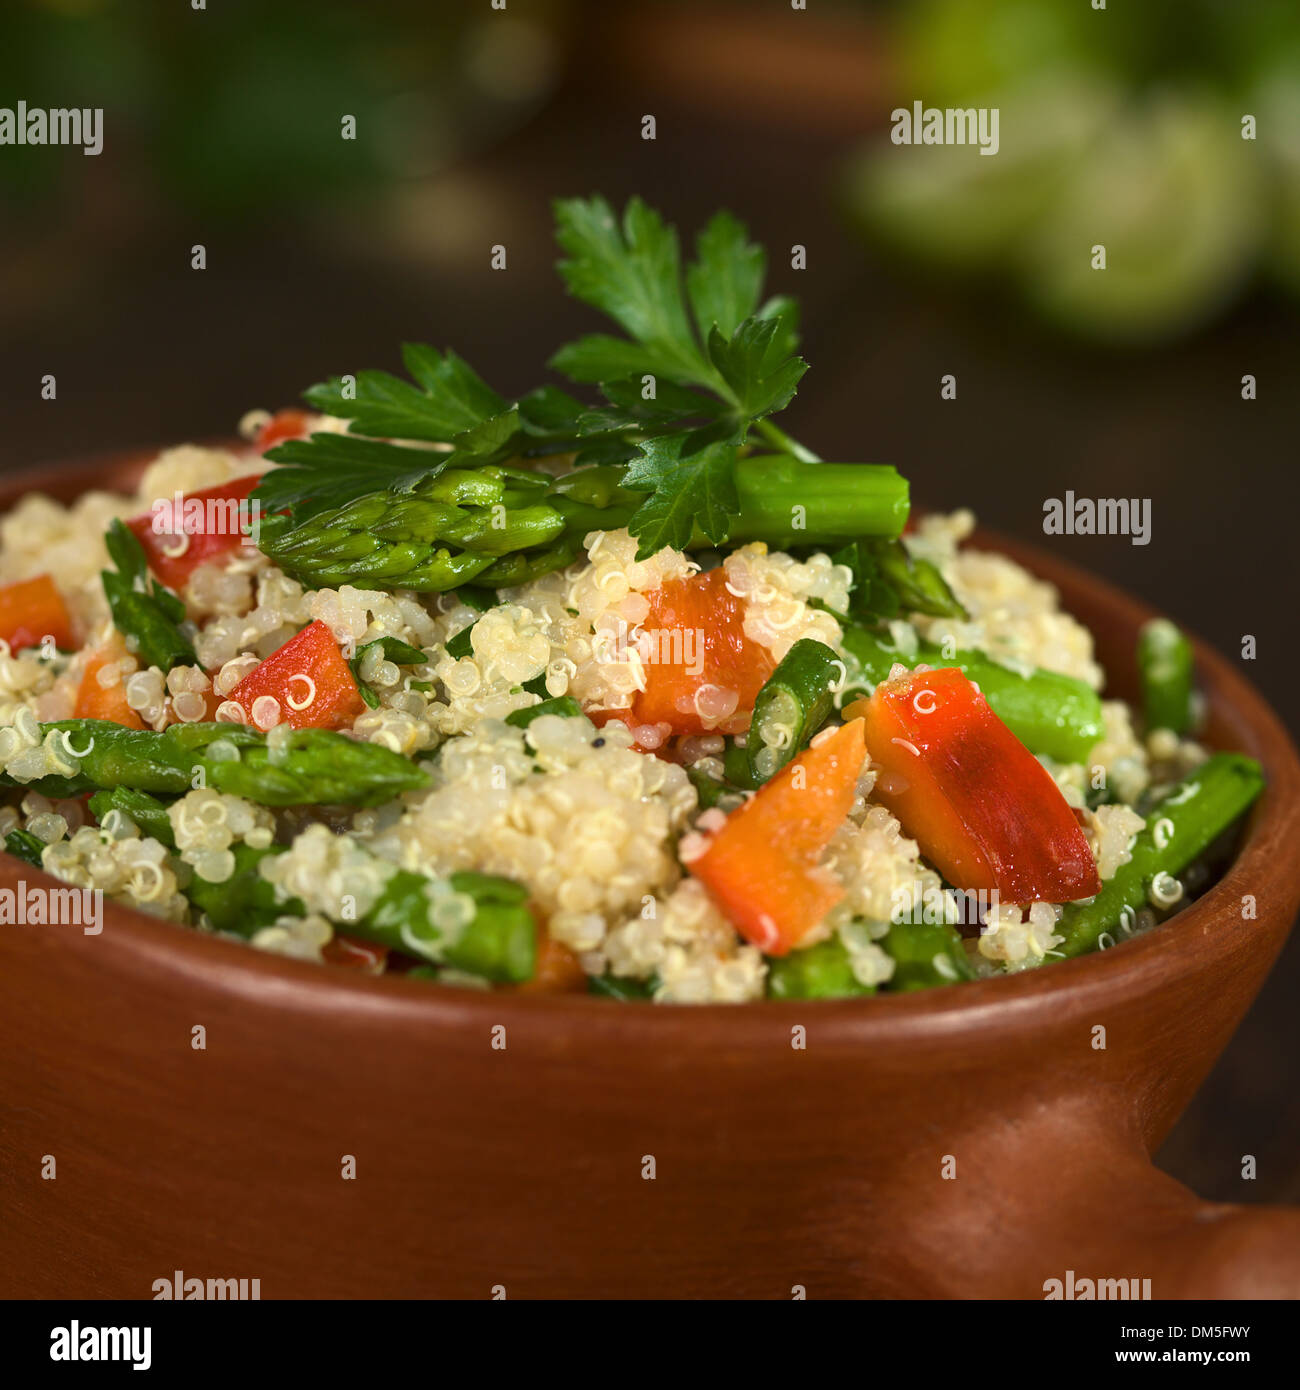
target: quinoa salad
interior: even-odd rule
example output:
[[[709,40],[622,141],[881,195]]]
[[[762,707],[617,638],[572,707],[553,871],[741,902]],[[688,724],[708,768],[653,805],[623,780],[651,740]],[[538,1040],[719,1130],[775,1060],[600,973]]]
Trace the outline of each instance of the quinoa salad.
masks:
[[[675,231],[635,198],[621,215],[596,197],[556,203],[561,274],[571,294],[612,318],[622,334],[594,333],[562,347],[547,364],[574,384],[503,398],[454,353],[408,344],[405,378],[364,370],[308,389],[307,409],[247,414],[237,446],[167,448],[143,469],[135,495],[91,491],[68,505],[31,493],[0,520],[0,833],[10,854],[58,879],[184,927],[299,959],[456,985],[687,1004],[910,991],[1027,969],[1115,944],[1168,918],[1200,890],[1263,781],[1255,761],[1200,746],[1191,642],[1169,622],[1147,624],[1135,653],[1141,706],[1106,698],[1090,632],[1061,608],[1056,591],[1005,557],[969,546],[970,512],[912,517],[906,481],[889,465],[823,462],[773,423],[803,377],[793,300],[761,297],[764,255],[728,213],[704,227],[685,266]]]

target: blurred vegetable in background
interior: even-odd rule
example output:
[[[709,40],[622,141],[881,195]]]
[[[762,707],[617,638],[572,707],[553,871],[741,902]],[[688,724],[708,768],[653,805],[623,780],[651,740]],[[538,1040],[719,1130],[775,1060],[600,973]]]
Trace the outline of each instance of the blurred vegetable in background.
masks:
[[[559,79],[560,34],[571,8],[567,0],[545,0],[500,12],[483,5],[430,6],[417,0],[278,0],[273,4],[225,0],[197,11],[185,0],[26,0],[6,7],[4,40],[0,47],[0,91],[33,107],[102,107],[106,111],[104,161],[148,194],[188,212],[264,218],[269,210],[345,200],[370,184],[428,174],[469,150],[491,143],[537,110]],[[77,199],[87,170],[42,148],[13,147],[0,162],[0,203],[32,209],[59,196]],[[352,115],[366,138],[343,139],[341,121]]]
[[[996,274],[1032,307],[1070,332],[1105,341],[1151,342],[1172,337],[1203,323],[1259,272],[1300,293],[1300,8],[1291,0],[1147,0],[1139,7],[1042,3],[1038,0],[917,0],[895,13],[893,102],[905,106],[999,108],[1000,150],[990,157],[967,145],[893,145],[885,136],[854,162],[847,179],[850,203],[877,239],[935,268]],[[1093,245],[1106,246],[1106,270],[1091,268]],[[1256,139],[1243,139],[1243,116],[1255,117]]]

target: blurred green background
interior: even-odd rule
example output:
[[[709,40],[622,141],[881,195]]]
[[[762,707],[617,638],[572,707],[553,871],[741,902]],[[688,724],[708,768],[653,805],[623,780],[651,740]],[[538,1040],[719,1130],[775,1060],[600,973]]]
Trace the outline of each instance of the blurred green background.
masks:
[[[1004,144],[999,156],[975,158],[959,147],[870,150],[856,163],[850,180],[852,205],[883,244],[938,270],[982,276],[1062,330],[1105,343],[1169,341],[1212,320],[1257,283],[1300,295],[1300,10],[1292,0],[1152,0],[1095,11],[1086,3],[1045,3],[1041,0],[916,0],[894,22],[894,92],[907,103],[920,95],[930,106],[998,107]],[[1097,274],[1079,248],[1105,244],[1108,272]]]
[[[825,456],[896,462],[928,506],[973,505],[989,525],[1040,542],[1043,499],[1064,495],[1152,497],[1153,543],[1135,548],[1124,538],[1054,538],[1067,556],[1138,593],[1231,653],[1250,632],[1260,645],[1250,673],[1295,724],[1296,431],[1300,352],[1300,7],[1292,0],[1110,0],[922,0],[891,6],[817,0],[691,0],[614,5],[592,0],[446,0],[215,2],[202,12],[179,0],[9,0],[0,50],[0,106],[103,106],[105,152],[0,147],[0,466],[7,470],[110,449],[229,434],[246,408],[283,406],[324,375],[396,363],[403,338],[453,345],[506,394],[537,385],[544,357],[592,319],[562,295],[554,273],[548,199],[563,193],[641,194],[690,232],[719,204],[732,208],[772,250],[772,289],[802,297],[809,373],[791,410],[790,429]],[[1161,1156],[1176,1175],[1222,1200],[1300,1200],[1300,1105],[1295,1101],[1300,940]],[[1000,153],[890,144],[889,112],[913,103],[1000,108]],[[1258,1156],[1258,1181],[1240,1180],[1242,1154]],[[1096,242],[1109,250],[1105,273],[1088,268]],[[792,245],[807,247],[807,270],[788,269]],[[508,270],[490,269],[492,245],[508,247]],[[57,376],[57,400],[40,399],[43,374]],[[944,374],[957,376],[957,399],[939,399]],[[1257,139],[1241,139],[1242,115],[1257,117]],[[207,269],[190,269],[192,245],[206,247]],[[1242,400],[1243,375],[1256,377],[1258,399]],[[345,115],[357,118],[357,140],[340,138]],[[656,116],[657,139],[640,138],[645,114]]]

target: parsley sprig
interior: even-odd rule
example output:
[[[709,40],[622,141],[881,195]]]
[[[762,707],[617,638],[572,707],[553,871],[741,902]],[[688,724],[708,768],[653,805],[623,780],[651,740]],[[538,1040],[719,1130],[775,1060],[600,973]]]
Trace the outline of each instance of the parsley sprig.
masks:
[[[478,466],[508,456],[522,428],[518,407],[510,407],[456,354],[410,343],[401,349],[411,383],[382,370],[364,370],[351,379],[337,377],[307,389],[305,399],[321,412],[350,420],[349,434],[323,433],[277,446],[267,456],[286,466],[267,473],[255,493],[266,512],[292,510],[297,521],[376,491],[407,492],[451,466]]]
[[[760,303],[766,266],[762,248],[750,242],[744,225],[727,212],[716,213],[697,238],[695,260],[683,271],[677,232],[638,198],[631,199],[620,221],[603,198],[559,200],[555,206],[558,241],[567,255],[558,267],[572,295],[611,317],[628,335],[590,334],[558,350],[549,364],[577,382],[596,384],[610,405],[585,419],[608,430],[640,431],[642,445],[624,480],[625,487],[650,494],[628,523],[642,557],[668,544],[683,549],[697,527],[712,542],[724,542],[738,508],[733,466],[754,425],[788,405],[808,365],[797,354],[797,315],[793,300],[779,298]]]
[[[789,403],[808,365],[797,354],[797,305],[789,297],[762,298],[766,256],[738,219],[722,211],[696,237],[694,260],[683,268],[676,231],[639,198],[631,199],[620,220],[604,198],[558,200],[555,206],[557,238],[565,255],[558,267],[572,295],[608,315],[626,336],[593,332],[559,349],[549,364],[578,384],[596,387],[604,401],[594,406],[551,384],[508,402],[455,353],[408,343],[402,353],[409,381],[377,369],[327,380],[304,393],[316,410],[349,420],[348,433],[322,433],[276,446],[267,457],[285,466],[268,472],[255,495],[267,513],[289,513],[295,525],[374,492],[409,493],[447,469],[493,466],[513,457],[573,454],[575,464],[627,464],[623,486],[645,497],[628,522],[643,557],[668,544],[683,549],[697,529],[713,543],[725,541],[739,510],[734,467],[757,427],[781,449],[812,458],[771,425],[769,417]]]
[[[909,557],[897,539],[908,514],[908,485],[890,466],[820,463],[771,419],[793,398],[808,366],[798,354],[798,310],[789,297],[764,298],[766,256],[736,217],[720,211],[700,231],[685,264],[676,230],[635,196],[619,215],[599,196],[558,200],[554,206],[560,275],[572,295],[607,316],[616,331],[591,332],[559,348],[548,365],[600,399],[587,401],[551,383],[510,401],[453,352],[408,343],[402,350],[407,379],[380,370],[333,378],[305,392],[316,410],[348,421],[347,429],[279,445],[267,457],[284,466],[267,472],[254,495],[266,512],[260,545],[276,562],[305,582],[440,591],[475,584],[490,590],[510,587],[571,563],[591,530],[628,526],[642,559],[660,549],[747,541],[836,548],[853,573],[856,612],[960,611],[935,569]],[[517,465],[543,456],[567,456],[573,468],[562,476]]]

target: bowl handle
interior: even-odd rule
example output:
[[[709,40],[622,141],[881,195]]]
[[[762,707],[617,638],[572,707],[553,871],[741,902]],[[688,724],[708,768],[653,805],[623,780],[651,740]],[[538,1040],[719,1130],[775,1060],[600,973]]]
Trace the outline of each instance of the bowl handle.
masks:
[[[1300,1209],[1207,1202],[1158,1169],[1143,1154],[1138,1162],[1101,1180],[1100,1200],[1088,1210],[1074,1209],[1075,1220],[1103,1227],[1086,1245],[1102,1276],[1117,1277],[1125,1269],[1149,1270],[1150,1288],[1147,1297],[1178,1299],[1300,1299]],[[1084,1244],[1084,1231],[1080,1225],[1073,1234]]]
[[[930,1186],[918,1232],[924,1255],[911,1268],[926,1270],[924,1294],[946,1297],[1010,1298],[1097,1297],[1098,1281],[1123,1281],[1129,1297],[1163,1299],[1300,1299],[1300,1208],[1208,1203],[1153,1165],[1142,1136],[1131,1120],[1060,1101],[957,1145],[957,1180]],[[963,1177],[981,1183],[982,1195],[972,1210],[969,1189],[962,1199]],[[1111,1284],[1106,1297],[1126,1297]]]

